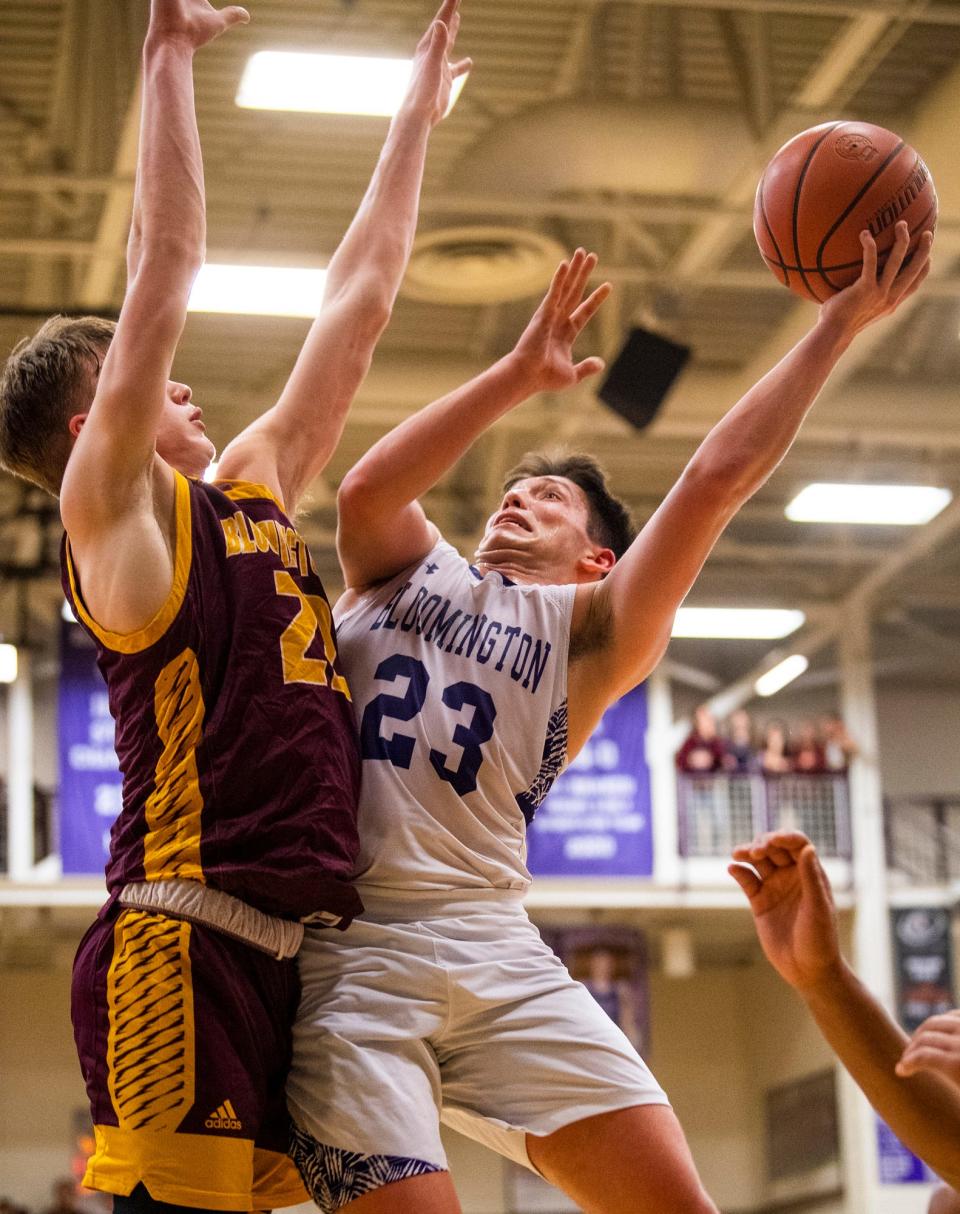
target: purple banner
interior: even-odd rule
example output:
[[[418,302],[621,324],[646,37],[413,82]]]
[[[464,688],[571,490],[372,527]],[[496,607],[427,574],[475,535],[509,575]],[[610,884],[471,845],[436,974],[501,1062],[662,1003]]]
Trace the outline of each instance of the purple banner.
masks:
[[[876,1117],[879,1176],[881,1184],[930,1184],[938,1182],[938,1178],[927,1165],[906,1147],[900,1141],[883,1121]]]
[[[94,644],[80,626],[64,622],[61,631],[61,667],[59,693],[59,833],[63,872],[67,874],[99,874],[103,872],[108,854],[110,828],[121,806],[121,777],[114,748],[114,723],[109,710],[106,686],[96,665]]]
[[[652,846],[650,780],[645,754],[648,702],[643,684],[612,705],[575,761],[556,781],[528,830],[528,865],[533,874],[569,876],[652,876],[653,852]]]

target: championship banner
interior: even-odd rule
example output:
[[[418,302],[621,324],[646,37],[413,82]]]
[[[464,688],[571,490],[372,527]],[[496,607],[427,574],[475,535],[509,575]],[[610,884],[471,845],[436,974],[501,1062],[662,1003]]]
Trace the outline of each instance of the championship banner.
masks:
[[[647,690],[643,684],[612,705],[575,761],[555,782],[528,829],[528,866],[533,874],[552,876],[652,876],[653,867],[650,778],[645,755],[645,738],[647,727]]]
[[[906,1031],[911,1033],[930,1016],[952,1010],[955,1006],[950,912],[942,907],[897,908],[892,911],[898,1019]]]
[[[82,628],[73,623],[61,624],[61,661],[58,705],[59,773],[59,827],[60,849],[64,874],[102,874],[108,855],[110,828],[121,807],[121,776],[114,747],[114,723],[109,710],[107,690],[96,664],[94,644]]]

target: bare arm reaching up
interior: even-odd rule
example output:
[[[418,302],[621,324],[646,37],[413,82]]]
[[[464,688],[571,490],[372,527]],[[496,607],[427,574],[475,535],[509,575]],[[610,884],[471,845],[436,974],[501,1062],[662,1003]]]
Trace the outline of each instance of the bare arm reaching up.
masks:
[[[343,480],[338,499],[338,549],[348,589],[359,589],[389,577],[421,558],[434,544],[437,530],[429,523],[416,499],[431,488],[497,419],[540,391],[562,390],[603,370],[602,360],[593,357],[575,363],[572,350],[577,337],[608,296],[610,288],[606,283],[583,300],[585,286],[596,264],[596,256],[581,249],[558,267],[549,291],[512,352],[476,378],[407,419],[375,444]]]
[[[416,228],[420,192],[430,131],[447,113],[453,81],[471,68],[470,59],[448,63],[460,27],[459,0],[445,0],[417,48],[408,95],[391,125],[377,168],[356,216],[329,266],[323,303],[279,401],[227,446],[218,468],[221,477],[248,479],[271,486],[291,512],[305,487],[324,468],[339,442],[349,407],[368,370],[377,341],[386,326],[407,265]]]
[[[206,0],[153,0],[143,55],[143,99],[137,179],[137,213],[129,260],[134,273],[129,281],[116,332],[100,369],[92,407],[70,420],[76,443],[68,461],[61,492],[61,513],[81,575],[86,602],[102,625],[116,631],[133,631],[151,618],[167,595],[172,579],[172,534],[173,472],[156,454],[157,435],[169,400],[168,376],[185,318],[189,291],[204,254],[205,226],[203,171],[194,107],[192,65],[194,52],[232,26],[249,20],[243,8],[214,9]]]
[[[570,665],[570,753],[575,754],[609,704],[645,678],[660,660],[669,640],[674,617],[711,550],[733,516],[772,473],[790,447],[804,419],[836,364],[858,333],[882,317],[890,314],[919,286],[928,271],[932,238],[926,237],[914,260],[901,272],[909,241],[907,225],[897,226],[896,242],[882,273],[878,275],[876,246],[870,234],[863,232],[864,266],[860,280],[821,306],[817,322],[796,347],[728,412],[706,437],[668,495],[625,554],[603,580],[579,587],[573,622],[571,651],[581,656]]]
[[[902,1141],[953,1187],[960,1186],[960,1089],[933,1066],[927,1074],[915,1065],[917,1056],[906,1035],[849,967],[840,951],[831,888],[811,842],[799,832],[780,831],[733,850],[735,863],[729,870],[748,897],[761,945],[773,968],[799,993],[829,1043],[873,1106]]]

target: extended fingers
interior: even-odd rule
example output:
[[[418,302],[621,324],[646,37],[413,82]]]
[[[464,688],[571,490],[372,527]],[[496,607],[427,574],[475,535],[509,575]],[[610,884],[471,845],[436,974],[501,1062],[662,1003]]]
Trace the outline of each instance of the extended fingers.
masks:
[[[579,334],[593,317],[611,293],[613,287],[608,283],[604,283],[593,291],[591,295],[578,306],[570,318],[575,334]]]
[[[566,314],[570,315],[579,304],[587,283],[597,264],[598,260],[597,255],[593,253],[589,253],[578,247],[571,262],[571,270],[562,306]]]
[[[863,264],[861,274],[861,281],[869,285],[875,285],[877,280],[877,267],[878,257],[876,243],[870,231],[864,230],[860,233],[860,241],[863,252],[862,256]]]
[[[451,78],[456,79],[469,73],[473,67],[473,60],[467,57],[458,61],[450,66]]]
[[[250,19],[249,12],[244,8],[240,6],[230,6],[220,11],[228,27],[229,26],[249,23]]]
[[[903,266],[908,250],[910,239],[909,227],[905,221],[901,220],[896,223],[894,244],[891,248],[885,265],[878,281],[882,288],[889,291]]]

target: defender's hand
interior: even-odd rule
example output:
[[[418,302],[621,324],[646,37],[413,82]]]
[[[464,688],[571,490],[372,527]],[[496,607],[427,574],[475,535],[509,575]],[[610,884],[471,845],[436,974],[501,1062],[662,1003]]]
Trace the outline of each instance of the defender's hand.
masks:
[[[448,57],[452,53],[460,27],[459,0],[444,0],[435,18],[421,39],[416,49],[411,79],[405,104],[409,109],[426,117],[432,126],[442,120],[448,109],[454,80],[468,73],[472,67],[472,60],[467,57],[451,64]]]
[[[727,868],[748,897],[760,943],[768,960],[790,985],[802,992],[842,963],[837,932],[836,917],[830,885],[810,841],[800,832],[780,831],[760,836],[750,844],[736,847],[733,852],[734,864]]]
[[[611,285],[605,282],[584,300],[583,295],[590,277],[597,264],[597,256],[578,248],[570,260],[562,262],[555,273],[549,291],[518,342],[512,356],[530,383],[532,391],[562,390],[602,371],[605,365],[601,358],[591,357],[576,364],[573,359],[573,345],[580,333],[610,294]]]
[[[862,232],[863,268],[858,280],[824,303],[820,308],[819,323],[835,328],[840,335],[849,340],[872,323],[893,313],[908,298],[915,293],[929,272],[933,234],[928,232],[923,235],[909,265],[903,266],[911,238],[908,226],[903,220],[896,224],[895,241],[882,272],[878,273],[878,260],[876,243],[868,231]]]
[[[960,1010],[931,1016],[915,1031],[896,1068],[897,1074],[906,1077],[925,1071],[937,1073],[960,1086]]]
[[[248,23],[250,18],[246,9],[239,6],[230,6],[218,10],[205,0],[151,0],[150,21],[147,38],[154,43],[165,41],[184,43],[195,51],[235,25]]]

